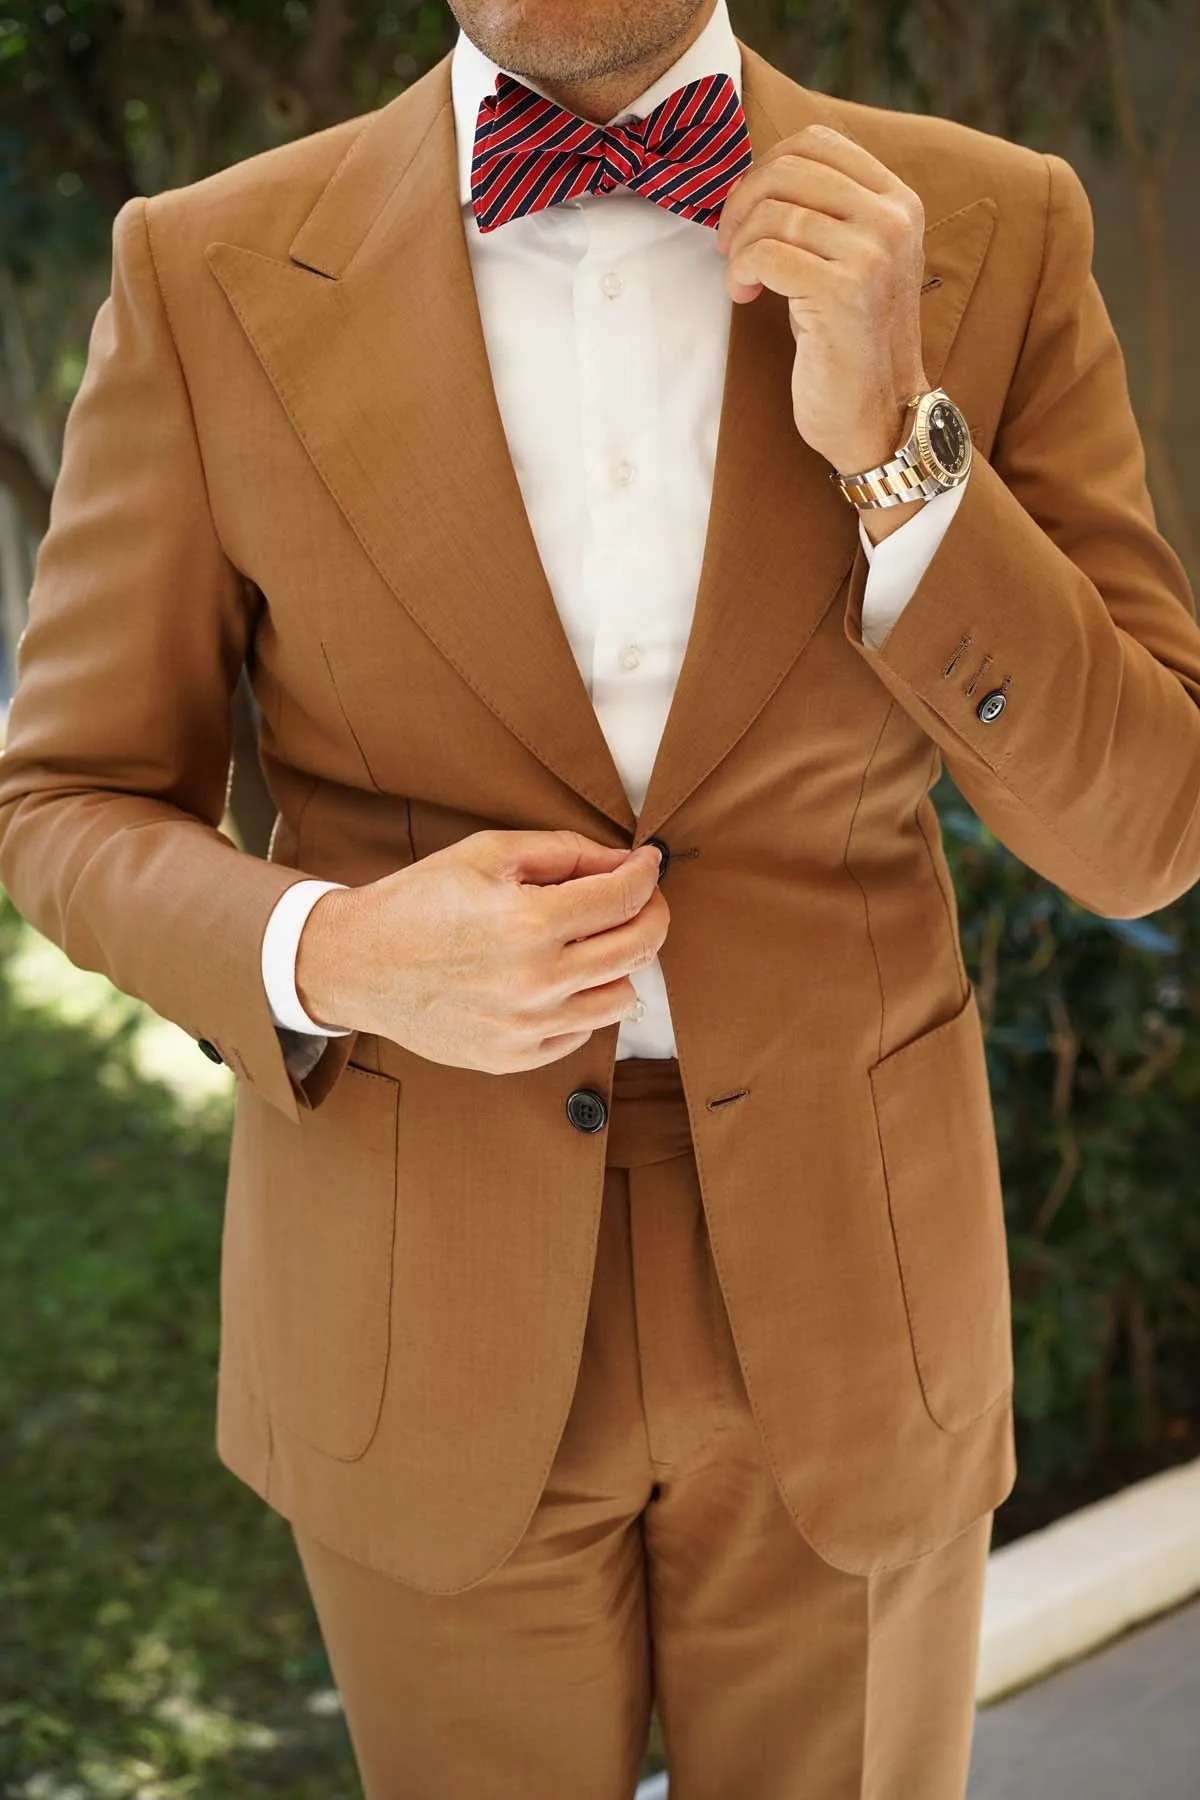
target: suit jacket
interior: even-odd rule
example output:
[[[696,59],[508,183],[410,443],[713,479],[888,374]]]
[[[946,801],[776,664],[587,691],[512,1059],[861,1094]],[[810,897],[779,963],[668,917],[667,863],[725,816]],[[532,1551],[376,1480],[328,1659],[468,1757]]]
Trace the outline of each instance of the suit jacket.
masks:
[[[363,884],[484,828],[570,828],[611,844],[668,841],[671,926],[662,954],[711,1240],[751,1400],[782,1498],[816,1551],[842,1569],[868,1572],[927,1553],[1005,1497],[1013,1478],[1010,1323],[1001,1190],[979,1008],[960,950],[955,899],[929,791],[942,767],[1010,850],[1096,913],[1133,917],[1172,902],[1200,876],[1200,632],[1181,565],[1157,532],[1118,345],[1090,273],[1091,217],[1067,164],[945,122],[840,103],[796,85],[743,46],[746,111],[756,154],[817,119],[844,127],[917,189],[927,208],[924,363],[968,414],[978,454],[965,498],[928,573],[878,654],[860,640],[866,566],[854,516],[794,427],[786,303],[769,293],[734,311],[711,516],[693,632],[645,803],[633,817],[540,568],[495,404],[456,196],[448,58],[385,107],[119,213],[111,293],[97,317],[38,570],[0,782],[0,875],[23,912],[70,955],[216,1047],[239,1076],[223,1251],[219,1453],[265,1499],[342,1551],[429,1591],[459,1591],[500,1565],[536,1507],[573,1395],[604,1183],[605,1135],[574,1130],[563,1103],[580,1086],[610,1094],[617,1025],[549,1067],[502,1077],[436,1064],[365,1033],[337,1040],[304,1083],[289,1076],[259,977],[260,938],[275,900],[302,874]],[[261,760],[279,815],[268,861],[245,855],[220,834],[229,759],[229,695],[245,657],[263,713]]]

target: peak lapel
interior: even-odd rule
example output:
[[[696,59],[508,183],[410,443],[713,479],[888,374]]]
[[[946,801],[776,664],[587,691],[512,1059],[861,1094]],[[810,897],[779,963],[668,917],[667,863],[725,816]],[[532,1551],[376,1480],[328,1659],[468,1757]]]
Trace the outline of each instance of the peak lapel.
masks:
[[[536,548],[496,404],[458,200],[448,57],[401,97],[372,115],[294,238],[287,264],[226,242],[209,244],[207,258],[321,479],[389,588],[477,696],[549,769],[624,831],[633,832],[634,816],[564,631]]]
[[[388,587],[481,700],[546,767],[623,831],[643,837],[658,830],[737,743],[802,651],[849,573],[858,541],[857,521],[795,429],[789,396],[793,344],[784,300],[769,293],[733,310],[708,534],[691,636],[644,805],[636,822],[562,625],[533,539],[496,402],[459,207],[448,56],[407,92],[371,116],[296,234],[288,263],[224,241],[208,245],[207,258],[315,468]],[[928,375],[937,381],[991,237],[995,204],[984,198],[929,227],[929,271],[940,278],[923,300]],[[837,124],[836,102],[795,86],[743,44],[743,97],[755,155],[819,117]]]
[[[785,299],[766,290],[753,303],[733,306],[706,544],[689,642],[638,824],[639,835],[656,833],[742,736],[810,638],[853,560],[857,526],[845,502],[831,490],[827,466],[799,439],[789,399],[794,348]],[[769,68],[743,45],[743,102],[755,160],[787,134],[819,116],[816,97],[804,93],[805,115],[779,124],[768,111],[760,70]]]
[[[804,649],[850,572],[859,543],[857,518],[830,481],[828,465],[798,437],[791,407],[791,381],[794,347],[785,299],[766,290],[754,302],[733,307],[708,533],[690,640],[638,823],[638,837],[655,834],[738,742]],[[937,277],[922,300],[926,372],[936,384],[985,254],[994,221],[994,202],[982,199],[928,228],[927,278]],[[835,101],[795,85],[742,43],[743,101],[755,159],[813,121],[839,123]]]

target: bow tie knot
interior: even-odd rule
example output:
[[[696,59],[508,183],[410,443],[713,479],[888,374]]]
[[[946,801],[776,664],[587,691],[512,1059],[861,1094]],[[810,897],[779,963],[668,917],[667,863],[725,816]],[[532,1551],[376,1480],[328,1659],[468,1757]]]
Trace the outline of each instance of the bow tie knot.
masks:
[[[726,75],[707,76],[687,84],[642,118],[601,127],[540,96],[509,75],[499,74],[495,92],[481,101],[472,160],[472,203],[481,233],[493,230],[509,220],[590,193],[605,194],[622,185],[685,218],[716,228],[728,191],[752,161],[745,115],[732,80]]]

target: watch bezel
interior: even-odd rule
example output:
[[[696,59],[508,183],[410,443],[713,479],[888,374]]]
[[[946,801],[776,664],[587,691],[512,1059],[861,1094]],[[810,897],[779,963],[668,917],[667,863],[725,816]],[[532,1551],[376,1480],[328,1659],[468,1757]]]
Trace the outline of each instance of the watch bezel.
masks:
[[[949,490],[961,485],[969,473],[973,451],[973,446],[969,426],[964,414],[945,390],[938,388],[925,393],[918,403],[909,442],[922,473],[935,481],[943,488]],[[930,419],[935,406],[939,404],[950,409],[960,421],[966,444],[965,458],[961,469],[956,472],[945,464],[933,447],[930,426]]]

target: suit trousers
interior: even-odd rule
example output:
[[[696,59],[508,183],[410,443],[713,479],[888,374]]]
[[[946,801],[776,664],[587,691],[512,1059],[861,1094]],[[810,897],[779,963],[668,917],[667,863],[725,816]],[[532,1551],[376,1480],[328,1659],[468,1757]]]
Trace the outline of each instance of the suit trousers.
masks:
[[[427,1595],[334,1553],[297,1525],[293,1529],[369,1800],[632,1800],[655,1707],[665,1740],[671,1800],[963,1800],[971,1742],[981,1601],[992,1514],[925,1558],[869,1577],[843,1573],[815,1555],[782,1503],[761,1447],[711,1252],[676,1060],[629,1058],[615,1063],[599,1242],[581,1365],[569,1415],[540,1501],[516,1550],[482,1581],[459,1593]]]

